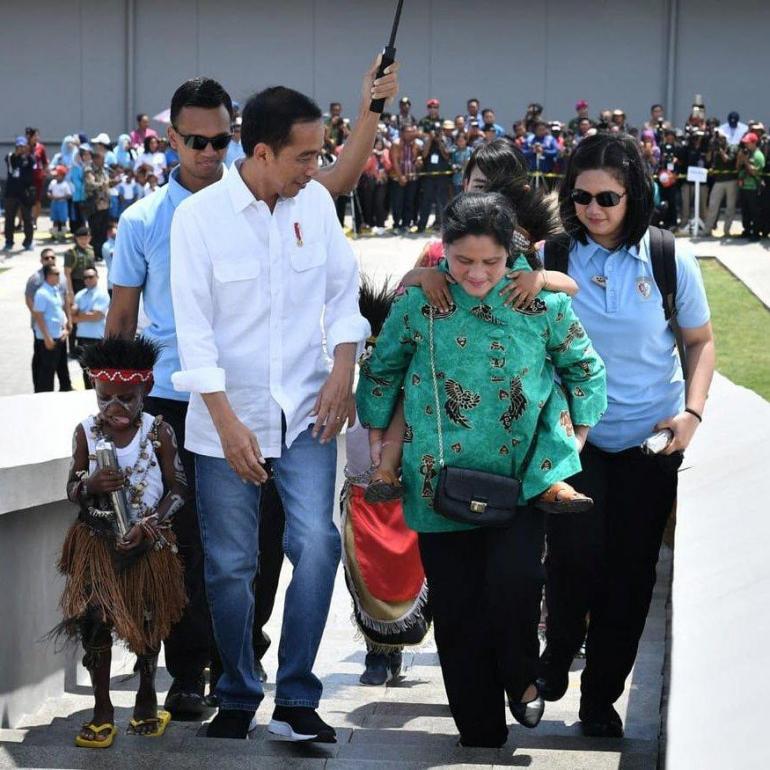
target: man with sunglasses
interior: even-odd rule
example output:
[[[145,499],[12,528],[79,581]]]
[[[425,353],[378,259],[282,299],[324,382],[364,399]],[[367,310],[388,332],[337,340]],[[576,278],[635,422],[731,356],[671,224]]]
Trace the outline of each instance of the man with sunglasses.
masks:
[[[56,267],[56,253],[51,247],[42,249],[40,259],[41,267],[29,277],[25,289],[25,302],[30,313],[30,322],[33,333],[33,344],[36,338],[34,334],[35,322],[33,311],[33,306],[36,292],[45,282],[44,271],[45,265]],[[72,390],[66,355],[60,359],[56,374],[59,380],[60,390],[65,391]],[[37,393],[37,380],[39,369],[39,345],[35,344],[33,348],[32,369],[33,387]],[[66,277],[62,271],[59,276],[58,289],[64,303],[65,314],[68,312],[68,305],[66,301],[68,288]]]
[[[163,346],[154,371],[154,387],[145,403],[145,412],[163,415],[173,428],[179,443],[179,453],[192,489],[195,483],[195,469],[192,455],[184,449],[185,425],[189,394],[175,391],[171,383],[171,374],[180,369],[169,274],[171,220],[177,207],[184,199],[218,181],[225,174],[224,159],[231,141],[234,112],[231,98],[220,84],[208,78],[195,78],[182,84],[172,96],[168,134],[169,144],[179,154],[179,165],[169,176],[168,184],[128,208],[121,218],[112,267],[113,296],[105,334],[132,338],[136,334],[140,297],[149,323],[142,332]],[[210,621],[203,583],[203,561],[194,498],[175,516],[174,527],[183,560],[189,603],[184,616],[165,643],[166,664],[173,681],[164,706],[175,715],[201,715],[205,708],[203,671],[211,658]],[[383,77],[376,80],[377,59],[365,73],[358,119],[339,162],[319,172],[316,178],[334,196],[347,193],[354,187],[370,155],[380,116],[369,110],[370,99],[391,98],[398,92],[398,62],[390,66]],[[281,526],[277,528],[273,546],[280,551]],[[275,559],[280,570],[281,559]]]

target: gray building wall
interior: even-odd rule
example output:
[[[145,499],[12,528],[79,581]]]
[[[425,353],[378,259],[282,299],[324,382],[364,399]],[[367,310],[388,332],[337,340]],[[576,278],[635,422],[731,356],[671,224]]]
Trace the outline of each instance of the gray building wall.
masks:
[[[53,0],[36,0],[35,17],[54,33],[41,38],[25,4],[3,3],[0,55],[0,142],[7,143],[27,124],[39,125],[47,142],[55,145],[64,134],[77,130],[93,135],[105,129],[113,138],[134,124],[134,112],[156,113],[165,108],[175,87],[185,78],[202,73],[218,78],[237,99],[269,84],[284,83],[312,94],[325,109],[331,100],[342,100],[347,114],[355,114],[362,70],[387,38],[394,2],[375,0],[163,0],[74,0],[65,8]],[[464,111],[465,98],[473,94],[496,109],[499,121],[507,126],[522,115],[528,101],[542,101],[548,118],[570,119],[576,99],[587,98],[595,115],[601,107],[624,106],[633,125],[642,123],[652,102],[672,103],[674,120],[683,123],[696,92],[704,95],[708,113],[723,118],[730,109],[738,109],[744,117],[770,118],[758,75],[770,65],[770,49],[766,45],[766,11],[758,0],[732,0],[728,10],[723,0],[544,0],[540,2],[476,0],[406,0],[398,46],[402,68],[402,94],[411,95],[415,112],[422,116],[426,97],[440,97],[444,116]]]

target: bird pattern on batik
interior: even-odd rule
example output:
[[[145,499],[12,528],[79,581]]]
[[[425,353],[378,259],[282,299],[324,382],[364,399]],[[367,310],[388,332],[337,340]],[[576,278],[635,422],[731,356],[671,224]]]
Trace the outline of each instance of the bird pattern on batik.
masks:
[[[502,324],[502,320],[493,314],[491,306],[485,303],[480,303],[480,304],[470,309],[471,314],[478,319],[491,324],[498,325]]]
[[[421,312],[424,317],[429,319],[433,315],[434,320],[444,320],[453,316],[457,311],[457,305],[451,305],[448,311],[439,310],[430,305],[426,304],[421,307]]]
[[[444,406],[446,414],[453,423],[469,429],[472,427],[470,423],[463,413],[476,408],[480,402],[480,398],[479,394],[466,389],[459,383],[452,379],[447,379],[444,386],[447,399]]]
[[[510,382],[510,390],[501,389],[499,392],[499,399],[509,401],[508,406],[499,419],[501,423],[507,431],[511,430],[514,422],[518,421],[526,410],[528,401],[524,393],[521,376],[514,376]]]
[[[575,340],[579,340],[586,337],[586,333],[580,323],[576,321],[570,324],[567,334],[562,343],[555,348],[556,351],[561,352],[565,352],[572,344]]]

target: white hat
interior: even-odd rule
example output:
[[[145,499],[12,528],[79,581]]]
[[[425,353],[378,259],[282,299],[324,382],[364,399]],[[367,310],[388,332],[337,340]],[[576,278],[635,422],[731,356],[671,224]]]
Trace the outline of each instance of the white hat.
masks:
[[[112,144],[109,135],[103,132],[90,140],[91,144],[98,144],[108,146]]]

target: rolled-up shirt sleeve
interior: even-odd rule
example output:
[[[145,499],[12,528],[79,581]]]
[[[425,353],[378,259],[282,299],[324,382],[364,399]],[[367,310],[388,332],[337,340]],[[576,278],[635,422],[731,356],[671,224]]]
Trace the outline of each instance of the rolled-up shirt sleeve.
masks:
[[[363,351],[365,342],[370,334],[370,325],[359,311],[359,271],[355,256],[344,234],[339,226],[333,202],[329,194],[324,194],[324,224],[326,232],[327,256],[327,276],[324,317],[324,327],[328,355],[333,356],[336,346],[342,343],[357,343],[357,358]]]
[[[182,392],[205,393],[225,391],[226,382],[225,370],[218,365],[218,355],[213,328],[213,299],[212,290],[213,274],[211,261],[202,236],[194,219],[189,217],[183,206],[176,211],[172,222],[170,244],[171,258],[170,265],[171,287],[181,370],[171,375],[175,390]]]

